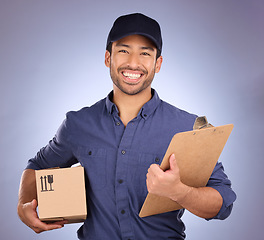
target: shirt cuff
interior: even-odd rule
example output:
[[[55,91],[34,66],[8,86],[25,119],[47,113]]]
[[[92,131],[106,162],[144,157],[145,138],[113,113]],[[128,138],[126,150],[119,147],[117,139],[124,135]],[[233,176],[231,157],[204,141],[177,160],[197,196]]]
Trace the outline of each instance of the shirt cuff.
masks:
[[[216,216],[212,218],[208,218],[205,220],[218,219],[223,220],[227,218],[230,214],[232,210],[233,206],[233,203],[236,199],[236,195],[230,187],[222,186],[210,186],[219,192],[223,199],[222,207]]]

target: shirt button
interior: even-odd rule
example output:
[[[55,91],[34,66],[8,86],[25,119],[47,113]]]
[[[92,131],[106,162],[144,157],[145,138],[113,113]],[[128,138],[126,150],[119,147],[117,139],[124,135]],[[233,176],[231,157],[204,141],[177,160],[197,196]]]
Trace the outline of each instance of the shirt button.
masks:
[[[124,156],[126,152],[127,151],[123,150],[121,152]]]
[[[125,214],[125,210],[121,210],[121,214]]]
[[[120,126],[120,122],[116,122],[116,125],[119,126]]]
[[[122,181],[124,180],[120,179],[119,178],[118,183],[122,184],[124,182]]]
[[[157,158],[159,157],[155,158],[155,162],[158,163],[159,162],[159,158]]]

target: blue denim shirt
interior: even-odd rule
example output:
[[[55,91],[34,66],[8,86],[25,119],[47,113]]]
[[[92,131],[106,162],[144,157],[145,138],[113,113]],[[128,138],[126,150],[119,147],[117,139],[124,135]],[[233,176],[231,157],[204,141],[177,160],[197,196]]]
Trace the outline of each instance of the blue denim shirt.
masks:
[[[50,141],[48,145],[40,150],[36,157],[29,160],[27,168],[36,169],[41,169],[53,167],[69,167],[78,162],[85,168],[87,184],[86,190],[87,194],[88,215],[84,224],[78,231],[78,239],[104,240],[131,239],[135,240],[152,239],[185,239],[185,227],[181,219],[184,209],[162,214],[141,218],[138,215],[147,194],[146,179],[147,170],[152,163],[160,164],[173,135],[179,132],[192,130],[196,116],[179,109],[161,100],[156,92],[152,90],[153,96],[151,100],[145,104],[134,119],[124,126],[120,118],[116,105],[111,101],[112,93],[106,98],[89,107],[84,108],[76,112],[69,112],[54,138]],[[218,162],[207,185],[219,191],[223,198],[223,206],[215,218],[223,219],[229,216],[234,201],[236,197],[231,188],[231,184],[224,172],[222,164]]]

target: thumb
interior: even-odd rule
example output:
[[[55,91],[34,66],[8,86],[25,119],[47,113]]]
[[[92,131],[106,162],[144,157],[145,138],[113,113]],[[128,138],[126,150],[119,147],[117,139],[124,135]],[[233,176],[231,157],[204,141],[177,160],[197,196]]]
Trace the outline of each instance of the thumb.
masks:
[[[173,170],[177,169],[177,163],[174,153],[170,156],[169,160],[170,166],[170,170],[175,171]]]
[[[36,210],[38,204],[36,199],[33,199],[31,202],[32,209],[35,210]]]

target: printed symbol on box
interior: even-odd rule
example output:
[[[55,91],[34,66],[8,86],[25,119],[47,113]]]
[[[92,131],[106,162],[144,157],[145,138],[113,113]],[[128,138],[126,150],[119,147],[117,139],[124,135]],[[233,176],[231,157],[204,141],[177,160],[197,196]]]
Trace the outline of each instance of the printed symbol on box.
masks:
[[[45,176],[44,177],[42,176],[40,177],[41,183],[41,192],[50,191],[54,191],[54,189],[52,189],[53,177],[53,175],[49,175]],[[49,190],[47,184],[47,182],[49,185]]]

